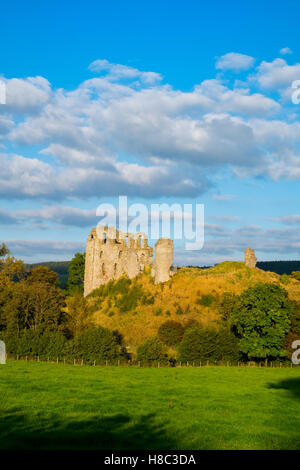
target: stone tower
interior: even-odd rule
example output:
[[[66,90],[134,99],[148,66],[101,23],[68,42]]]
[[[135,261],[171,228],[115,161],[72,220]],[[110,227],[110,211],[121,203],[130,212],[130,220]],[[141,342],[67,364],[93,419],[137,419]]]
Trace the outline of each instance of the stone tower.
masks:
[[[155,285],[161,282],[165,282],[169,280],[171,275],[170,269],[173,262],[173,241],[167,238],[161,238],[156,242],[155,249],[155,259],[154,264],[152,270],[152,274],[155,280]]]
[[[257,259],[255,255],[255,253],[253,249],[247,248],[245,251],[245,265],[251,268],[255,268],[256,267]]]

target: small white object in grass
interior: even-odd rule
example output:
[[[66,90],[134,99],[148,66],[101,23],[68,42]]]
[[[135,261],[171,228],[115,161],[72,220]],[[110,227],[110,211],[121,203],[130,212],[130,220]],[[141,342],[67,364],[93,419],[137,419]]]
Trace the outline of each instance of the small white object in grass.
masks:
[[[2,364],[2,365],[6,364],[6,347],[4,342],[0,340],[0,364]]]

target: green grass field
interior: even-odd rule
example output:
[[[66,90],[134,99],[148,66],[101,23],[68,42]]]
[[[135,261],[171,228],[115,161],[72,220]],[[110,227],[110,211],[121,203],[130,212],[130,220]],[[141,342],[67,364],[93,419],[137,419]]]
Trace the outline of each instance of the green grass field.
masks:
[[[271,369],[243,367],[163,368],[157,369],[129,367],[102,367],[61,365],[18,361],[8,361],[7,365],[0,367],[0,449],[7,449],[141,449],[145,450],[172,449],[300,449],[300,368],[286,369]]]

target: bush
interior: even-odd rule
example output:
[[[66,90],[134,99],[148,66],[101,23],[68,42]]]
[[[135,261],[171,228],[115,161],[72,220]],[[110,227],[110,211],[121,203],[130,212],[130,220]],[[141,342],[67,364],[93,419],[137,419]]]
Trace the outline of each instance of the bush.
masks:
[[[158,307],[154,309],[154,315],[156,316],[160,316],[162,313],[162,308],[160,307]]]
[[[296,280],[300,281],[300,271],[294,271],[291,273],[291,277]]]
[[[178,344],[179,344],[182,339],[184,333],[184,329],[182,325],[178,322],[170,320],[165,322],[160,326],[160,327],[158,331],[158,336],[161,341],[168,346],[174,346]]]
[[[66,354],[66,347],[67,341],[61,332],[46,332],[42,333],[34,330],[25,330],[19,337],[8,332],[1,335],[6,344],[7,354],[18,355],[23,358],[27,356],[33,358],[40,357],[40,359],[47,359],[56,360],[56,358],[62,359]]]
[[[166,346],[156,337],[154,337],[149,339],[144,343],[138,347],[137,354],[137,359],[145,364],[150,364],[154,362],[159,362],[162,364],[166,364],[168,361]]]
[[[200,297],[202,298],[197,299],[196,303],[200,305],[208,307],[212,305],[212,304],[215,300],[214,296],[213,296],[210,294],[205,294]]]
[[[179,304],[176,309],[176,312],[174,312],[178,315],[182,315],[184,313],[181,306]]]
[[[289,283],[290,279],[290,277],[286,274],[285,273],[281,275],[280,278],[280,282],[285,285],[287,285]]]
[[[238,341],[230,331],[223,328],[219,330],[213,327],[207,327],[205,328],[199,327],[188,328],[185,332],[179,347],[179,359],[183,362],[199,361],[204,362],[209,360],[212,361],[238,361],[240,357]]]
[[[122,354],[121,348],[115,335],[109,330],[100,326],[98,327],[87,331],[79,335],[68,343],[68,355],[74,358],[83,359],[85,363],[91,364],[95,361],[102,363],[106,361],[113,361],[120,358]]]
[[[190,328],[193,328],[200,327],[200,325],[198,321],[194,319],[189,319],[184,325],[184,330],[186,330]]]

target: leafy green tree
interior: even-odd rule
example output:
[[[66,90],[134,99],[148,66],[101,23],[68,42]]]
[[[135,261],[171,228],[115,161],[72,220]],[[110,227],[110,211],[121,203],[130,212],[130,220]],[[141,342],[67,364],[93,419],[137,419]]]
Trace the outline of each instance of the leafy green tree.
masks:
[[[24,264],[22,260],[18,260],[13,257],[8,256],[3,259],[0,259],[0,282],[6,278],[7,279],[8,278],[15,281],[22,279],[26,276],[26,272]]]
[[[235,333],[240,339],[240,350],[250,359],[274,358],[286,356],[286,351],[283,347],[285,338],[289,331],[291,323],[291,305],[289,300],[287,291],[279,285],[274,283],[259,283],[254,286],[247,289],[240,296],[239,301],[231,316],[231,324]]]
[[[238,361],[240,356],[239,351],[239,343],[236,337],[226,328],[217,329],[216,327],[205,327],[198,326],[186,329],[182,340],[179,346],[179,359],[184,362],[201,361],[201,362],[210,361]]]
[[[99,327],[90,329],[83,333],[82,333],[68,343],[69,352],[73,357],[82,359],[87,363],[92,363],[95,361],[102,362],[108,360],[115,360],[121,357],[122,353],[121,347],[118,343],[116,336],[109,330],[100,326]]]
[[[63,308],[65,304],[63,295],[60,289],[51,284],[34,283],[30,283],[23,279],[21,282],[15,283],[12,288],[11,295],[5,304],[2,308],[2,319],[7,329],[18,334],[25,329],[29,329],[37,331],[50,331],[57,330],[60,326],[63,320]]]
[[[69,275],[67,285],[67,291],[71,296],[76,289],[83,293],[84,274],[85,266],[85,253],[81,253],[77,252],[74,256],[71,261],[69,267]]]
[[[179,344],[182,339],[184,333],[184,329],[181,323],[171,320],[164,322],[159,328],[158,332],[158,336],[161,341],[168,346],[174,346],[178,344]]]
[[[39,266],[34,268],[30,271],[27,279],[27,283],[34,284],[38,284],[37,283],[41,284],[48,285],[58,286],[59,282],[59,278],[58,274],[46,266]]]
[[[150,364],[154,362],[167,363],[168,359],[166,346],[156,337],[152,337],[138,347],[137,354],[137,359],[145,364]]]
[[[220,315],[221,315],[223,320],[228,321],[238,301],[239,297],[233,293],[231,292],[224,292],[218,306],[218,311]]]
[[[36,358],[38,355],[40,359],[45,359],[49,358],[54,360],[57,358],[62,359],[66,353],[66,339],[61,332],[53,331],[55,332],[43,332],[31,330],[25,330],[18,336],[9,331],[2,333],[1,337],[2,337],[6,344],[7,352],[10,354],[18,355],[21,357],[27,356]]]
[[[291,308],[292,312],[291,323],[291,332],[294,333],[300,337],[300,302],[298,301],[291,301]]]
[[[87,299],[83,297],[79,291],[75,290],[73,296],[66,299],[67,308],[66,317],[66,328],[71,336],[75,337],[79,334],[84,332],[94,326],[93,319],[93,309],[89,305]]]
[[[0,257],[3,257],[11,253],[10,252],[10,251],[7,246],[3,243],[0,246]]]

